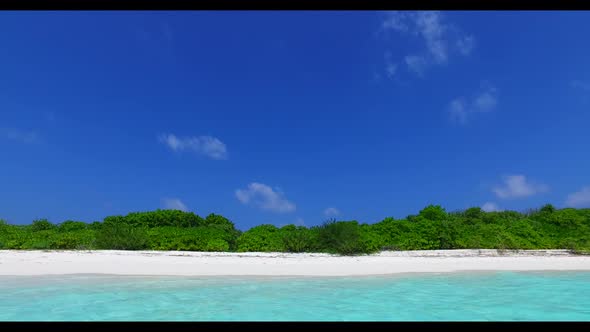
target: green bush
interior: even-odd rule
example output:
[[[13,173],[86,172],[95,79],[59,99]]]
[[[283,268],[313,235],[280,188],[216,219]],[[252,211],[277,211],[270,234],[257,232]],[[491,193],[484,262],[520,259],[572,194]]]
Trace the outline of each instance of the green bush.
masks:
[[[208,241],[205,247],[205,251],[216,252],[224,252],[229,250],[229,244],[225,241],[221,239],[213,239]]]
[[[441,206],[429,205],[416,214],[401,220],[387,218],[372,225],[332,220],[312,228],[290,225],[279,228],[272,225],[259,225],[241,234],[230,220],[220,215],[210,214],[204,219],[192,213],[174,210],[161,210],[131,213],[125,216],[111,216],[104,218],[104,222],[85,223],[80,221],[66,221],[56,226],[45,219],[35,220],[31,225],[11,225],[0,219],[0,249],[147,249],[160,250],[302,252],[325,252],[350,255],[376,252],[380,250],[412,250],[485,248],[506,250],[517,249],[570,249],[579,252],[590,249],[590,209],[558,209],[548,204],[538,209],[530,209],[526,214],[514,211],[486,212],[477,207],[461,211],[447,213]]]
[[[242,252],[284,252],[283,243],[283,239],[277,227],[269,224],[264,224],[252,228],[240,235],[240,236],[237,240],[237,251]]]
[[[58,230],[61,232],[66,232],[84,230],[88,228],[88,224],[84,222],[78,221],[73,221],[69,220],[63,222],[58,225]]]
[[[565,208],[567,209],[562,209],[555,212],[551,214],[550,222],[551,222],[559,226],[568,227],[568,228],[573,227],[579,227],[583,225],[587,219],[575,209],[571,208]]]
[[[31,230],[35,232],[39,231],[52,230],[56,228],[57,226],[53,224],[46,219],[37,219],[39,220],[34,220],[31,226]]]
[[[67,233],[60,236],[55,239],[51,244],[51,248],[54,249],[77,249],[80,242],[80,240],[71,234]]]
[[[481,218],[485,213],[480,207],[473,207],[466,210],[465,210],[463,214],[466,219],[471,220],[480,220]]]
[[[364,253],[373,253],[378,252],[386,248],[386,241],[384,237],[381,233],[377,232],[369,225],[363,224],[360,229],[360,239],[361,245],[364,249]]]
[[[405,220],[396,220],[393,218],[387,218],[382,221],[373,225],[371,225],[371,229],[376,233],[380,234],[383,241],[383,249],[388,250],[403,250],[401,243],[405,234],[409,232],[409,223]]]
[[[410,221],[408,220],[400,220],[399,222],[406,231],[398,238],[396,245],[401,250],[419,250],[438,249],[439,245],[436,232],[427,220],[419,216],[417,216]]]
[[[202,226],[204,221],[201,217],[191,212],[186,212],[178,210],[154,210],[156,211],[140,212],[136,212],[130,213],[125,216],[109,216],[104,219],[104,223],[122,223],[138,227],[146,227],[144,228],[171,226],[185,228]]]
[[[88,229],[96,231],[101,229],[103,222],[96,221],[91,223],[87,226]]]
[[[50,249],[51,236],[54,234],[54,230],[41,230],[33,231],[29,228],[21,228],[12,233],[11,239],[18,241],[18,248],[13,249],[33,249],[35,250]]]
[[[218,215],[211,213],[200,223],[204,226],[211,226],[215,225],[229,229],[233,229],[234,228],[234,224],[228,219],[220,215]]]
[[[0,219],[0,249],[5,249],[5,245],[7,230],[10,226],[2,219]]]
[[[106,223],[96,234],[96,247],[100,249],[123,250],[140,250],[148,248],[148,238],[145,229],[141,227],[135,227],[125,224],[118,224]]]
[[[212,214],[208,215],[202,222],[202,225],[208,227],[212,229],[215,228],[220,230],[224,232],[225,234],[223,238],[229,245],[229,250],[235,250],[237,247],[237,240],[241,233],[240,231],[236,229],[234,223],[228,219],[220,215]]]
[[[370,253],[370,252],[361,238],[360,226],[357,221],[344,221],[328,220],[318,227],[318,235],[319,247],[324,251],[331,253],[345,255],[350,255]]]
[[[7,223],[4,227],[0,227],[0,240],[3,244],[3,249],[30,249],[26,245],[32,237],[32,232],[29,227],[18,226],[14,225],[7,225]]]
[[[418,216],[419,216],[432,221],[438,221],[446,219],[448,215],[447,214],[445,210],[439,205],[429,205],[420,211]]]
[[[149,243],[149,248],[153,250],[170,250],[193,251],[218,251],[223,248],[228,248],[223,250],[229,250],[229,240],[231,240],[231,235],[221,228],[214,226],[206,226],[191,228],[183,228],[167,226],[148,229]]]
[[[446,249],[444,250],[456,248],[457,227],[456,226],[457,223],[456,220],[445,220],[437,222],[435,225],[438,229],[438,235],[439,249]]]
[[[77,230],[66,232],[61,232],[54,235],[51,239],[50,248],[53,249],[60,249],[75,250],[79,249],[84,250],[95,249],[95,240],[96,236],[95,231],[86,229]]]
[[[37,238],[32,241],[26,244],[27,249],[40,250],[46,250],[51,248],[51,244],[49,240],[41,238]]]
[[[314,250],[317,246],[317,233],[305,227],[301,226],[290,225],[286,225],[280,229],[281,236],[283,241],[283,250],[287,252],[299,253],[304,252],[309,252]]]
[[[556,209],[553,205],[549,204],[545,204],[540,210],[541,213],[546,213],[550,214],[555,212],[556,210]]]

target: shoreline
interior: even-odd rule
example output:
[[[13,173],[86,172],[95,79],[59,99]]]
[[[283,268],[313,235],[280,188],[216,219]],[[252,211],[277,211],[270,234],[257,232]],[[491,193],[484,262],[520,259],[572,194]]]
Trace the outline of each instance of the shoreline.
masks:
[[[377,276],[412,273],[478,272],[491,271],[590,271],[590,256],[575,255],[566,250],[533,250],[503,251],[484,249],[464,249],[458,250],[386,251],[377,254],[361,256],[341,256],[318,253],[260,253],[254,252],[240,253],[218,252],[150,251],[118,251],[112,250],[80,251],[0,250],[0,276],[31,276],[89,274],[139,276],[257,276],[283,276],[287,277],[308,276]]]

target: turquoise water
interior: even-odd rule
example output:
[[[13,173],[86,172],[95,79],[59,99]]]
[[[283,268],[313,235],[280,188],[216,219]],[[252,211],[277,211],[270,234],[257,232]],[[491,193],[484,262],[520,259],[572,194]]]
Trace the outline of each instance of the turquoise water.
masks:
[[[89,275],[29,277],[0,277],[0,321],[148,321],[152,320],[175,321],[405,321],[467,321],[569,320],[590,321],[590,272],[502,272],[493,273],[411,274],[398,276],[376,277],[305,278],[299,277],[242,277],[193,278],[181,277],[124,277]]]

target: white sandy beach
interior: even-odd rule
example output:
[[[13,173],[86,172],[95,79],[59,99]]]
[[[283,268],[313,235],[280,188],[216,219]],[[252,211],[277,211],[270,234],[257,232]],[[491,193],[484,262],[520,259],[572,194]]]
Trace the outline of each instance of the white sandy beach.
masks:
[[[425,272],[488,271],[548,271],[581,270],[590,271],[590,256],[580,256],[572,255],[563,250],[541,250],[498,253],[496,250],[452,250],[385,252],[368,256],[343,257],[324,254],[245,253],[164,252],[150,251],[34,251],[0,250],[0,275],[9,276],[79,274],[142,275],[191,276],[354,276]]]

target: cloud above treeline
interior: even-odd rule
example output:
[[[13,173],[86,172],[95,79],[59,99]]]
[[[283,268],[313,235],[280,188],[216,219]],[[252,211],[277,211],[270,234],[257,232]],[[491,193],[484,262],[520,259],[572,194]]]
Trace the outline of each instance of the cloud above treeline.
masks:
[[[228,157],[227,147],[222,141],[217,138],[209,136],[178,137],[175,134],[162,134],[158,136],[158,140],[165,145],[172,151],[177,152],[189,151],[201,155],[206,156],[212,159],[219,160],[227,159]]]
[[[296,205],[288,200],[284,195],[284,193],[278,190],[274,190],[268,185],[256,182],[252,182],[245,189],[237,189],[235,192],[236,197],[242,204],[255,206],[263,210],[280,213],[292,212],[296,210]]]

